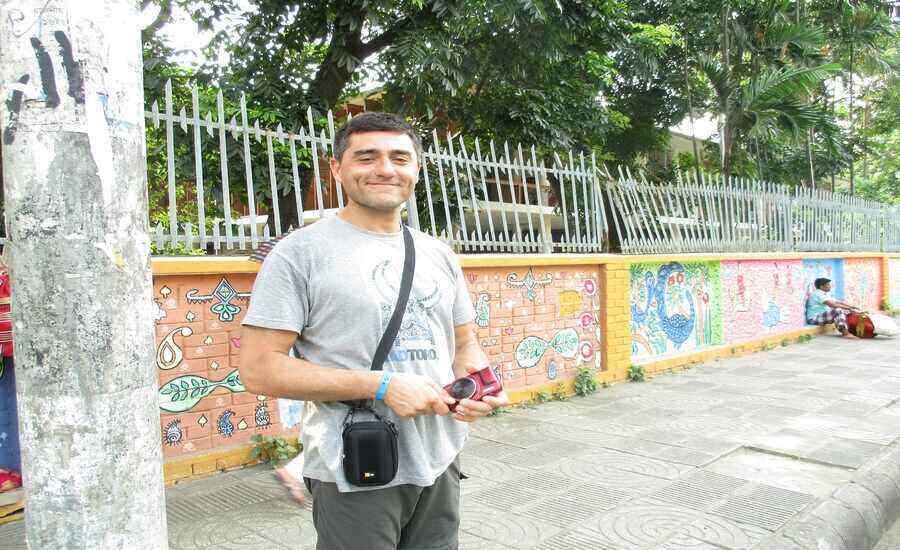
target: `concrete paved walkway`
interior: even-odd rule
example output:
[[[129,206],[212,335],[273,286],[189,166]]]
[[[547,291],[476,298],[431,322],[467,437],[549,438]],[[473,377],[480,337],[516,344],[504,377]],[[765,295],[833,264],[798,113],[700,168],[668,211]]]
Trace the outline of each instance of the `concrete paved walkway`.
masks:
[[[824,335],[810,342],[701,366],[679,373],[663,375],[645,383],[621,383],[589,397],[548,403],[489,419],[473,427],[473,437],[463,454],[463,469],[472,478],[463,482],[462,548],[471,549],[738,549],[793,550],[806,549],[863,550],[872,548],[900,511],[900,339],[865,341]],[[268,467],[257,467],[183,484],[167,490],[171,550],[314,549],[315,535],[309,511],[291,501]],[[24,548],[22,524],[0,528],[0,547]]]

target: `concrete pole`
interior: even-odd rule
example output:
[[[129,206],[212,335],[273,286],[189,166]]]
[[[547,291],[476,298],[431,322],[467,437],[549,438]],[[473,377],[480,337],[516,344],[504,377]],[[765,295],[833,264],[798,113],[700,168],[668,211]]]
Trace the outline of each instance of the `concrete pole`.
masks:
[[[26,534],[31,549],[166,549],[167,543],[153,332],[140,33],[135,0],[0,0],[0,69],[3,164],[13,298],[12,303],[22,458],[26,491]]]

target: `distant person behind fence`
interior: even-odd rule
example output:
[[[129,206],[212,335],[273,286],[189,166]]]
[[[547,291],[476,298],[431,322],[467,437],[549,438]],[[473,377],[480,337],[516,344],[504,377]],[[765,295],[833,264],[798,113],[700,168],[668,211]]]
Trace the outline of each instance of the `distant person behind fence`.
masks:
[[[861,310],[857,307],[830,297],[829,293],[832,288],[831,280],[826,278],[817,278],[814,282],[815,289],[808,298],[806,304],[806,318],[808,323],[814,325],[824,325],[834,323],[836,330],[842,335],[848,334],[847,315],[852,312]]]

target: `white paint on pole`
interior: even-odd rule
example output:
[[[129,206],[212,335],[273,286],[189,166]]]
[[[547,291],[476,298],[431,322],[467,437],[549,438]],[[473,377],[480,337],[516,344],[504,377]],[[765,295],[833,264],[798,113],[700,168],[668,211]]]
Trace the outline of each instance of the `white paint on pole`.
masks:
[[[135,3],[128,0],[99,1],[86,10],[83,2],[56,0],[0,0],[0,83],[6,218],[9,230],[17,387],[24,482],[27,494],[26,535],[29,547],[44,550],[78,548],[153,550],[167,549],[157,378],[155,370],[147,197],[140,33]]]

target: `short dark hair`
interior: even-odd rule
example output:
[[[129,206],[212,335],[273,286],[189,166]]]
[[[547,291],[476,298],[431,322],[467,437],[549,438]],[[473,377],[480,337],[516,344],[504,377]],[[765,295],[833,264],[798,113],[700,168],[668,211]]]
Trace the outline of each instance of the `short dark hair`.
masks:
[[[824,285],[831,282],[831,280],[827,278],[818,278],[814,280],[814,285],[816,289],[820,289],[821,290]]]
[[[336,133],[334,141],[334,157],[339,163],[348,147],[350,136],[357,133],[374,132],[380,131],[405,134],[412,140],[417,157],[417,161],[421,166],[423,153],[421,139],[410,124],[396,114],[372,111],[356,116],[351,119]]]

